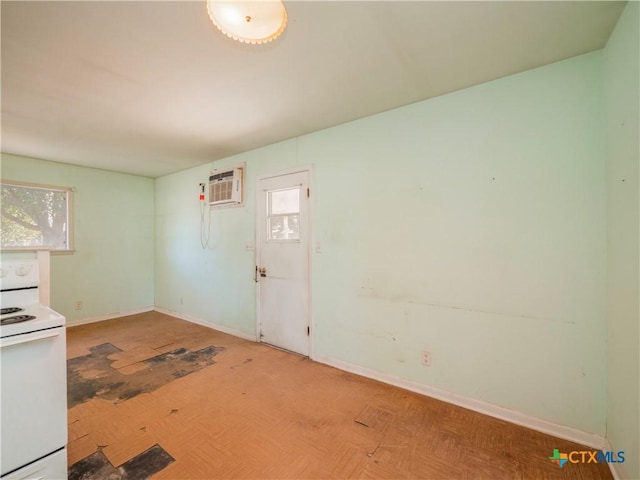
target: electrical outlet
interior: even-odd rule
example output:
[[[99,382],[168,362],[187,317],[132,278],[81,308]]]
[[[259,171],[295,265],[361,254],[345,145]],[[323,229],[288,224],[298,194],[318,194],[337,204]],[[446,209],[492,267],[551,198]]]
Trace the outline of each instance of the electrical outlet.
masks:
[[[81,301],[76,301],[75,304],[75,310],[82,310],[83,306],[83,302]]]
[[[431,366],[432,364],[432,356],[431,352],[427,351],[423,351],[421,361],[422,365],[427,366]]]

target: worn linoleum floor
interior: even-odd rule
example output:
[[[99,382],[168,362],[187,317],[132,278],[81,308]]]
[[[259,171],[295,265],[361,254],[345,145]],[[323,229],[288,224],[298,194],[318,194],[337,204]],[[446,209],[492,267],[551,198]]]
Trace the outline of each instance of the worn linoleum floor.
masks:
[[[69,452],[70,480],[107,479],[111,480],[174,479],[465,479],[469,478],[488,479],[612,479],[606,464],[569,464],[561,468],[549,459],[555,448],[563,452],[588,448],[404,390],[329,367],[289,353],[154,312],[68,328]]]

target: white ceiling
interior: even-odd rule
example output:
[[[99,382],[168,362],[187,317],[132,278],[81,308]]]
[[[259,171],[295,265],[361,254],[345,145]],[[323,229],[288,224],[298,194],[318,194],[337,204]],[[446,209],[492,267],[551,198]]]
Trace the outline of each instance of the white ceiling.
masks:
[[[204,1],[135,2],[85,1],[1,2],[2,78],[2,152],[153,177],[160,176],[286,139],[602,48],[606,42],[624,6],[624,2],[475,2],[323,1],[285,2],[289,19],[287,30],[276,41],[265,45],[242,45],[220,34],[209,21]]]

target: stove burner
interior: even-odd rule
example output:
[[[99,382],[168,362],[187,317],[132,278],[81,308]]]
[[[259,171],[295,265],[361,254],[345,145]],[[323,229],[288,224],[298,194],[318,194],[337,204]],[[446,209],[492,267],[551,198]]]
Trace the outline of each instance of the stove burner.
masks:
[[[18,307],[8,307],[6,308],[1,308],[0,310],[0,314],[2,315],[11,314],[23,311],[25,309]]]
[[[7,325],[12,324],[19,323],[31,320],[36,319],[36,317],[31,315],[16,315],[18,316],[14,316],[6,318],[0,320],[0,325]]]

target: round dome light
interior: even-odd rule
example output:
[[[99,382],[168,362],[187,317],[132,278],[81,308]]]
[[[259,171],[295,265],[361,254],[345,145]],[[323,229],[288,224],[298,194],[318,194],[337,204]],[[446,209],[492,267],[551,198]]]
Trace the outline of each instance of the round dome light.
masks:
[[[285,30],[287,19],[287,13],[281,0],[207,0],[207,7],[210,18],[216,27],[224,34],[240,42],[255,44],[270,42],[279,36]]]

